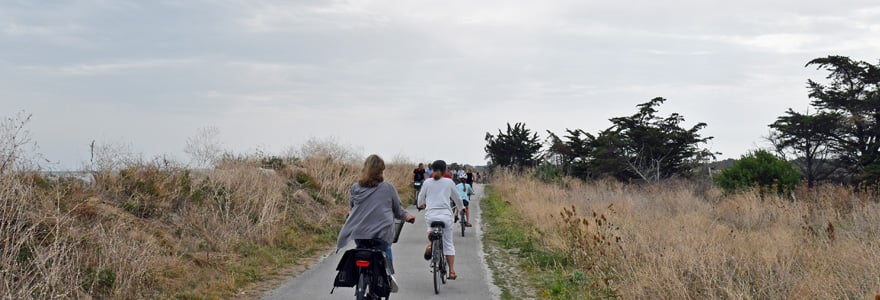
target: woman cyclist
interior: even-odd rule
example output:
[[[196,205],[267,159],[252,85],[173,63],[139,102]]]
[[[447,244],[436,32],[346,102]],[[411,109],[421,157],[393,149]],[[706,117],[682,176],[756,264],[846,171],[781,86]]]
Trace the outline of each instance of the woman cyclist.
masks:
[[[424,182],[421,191],[418,196],[418,207],[421,209],[426,209],[425,216],[426,223],[428,224],[428,240],[424,256],[426,260],[431,259],[431,243],[430,238],[431,232],[430,225],[432,222],[439,221],[444,223],[443,234],[443,254],[446,255],[449,269],[448,279],[455,280],[457,277],[454,266],[455,248],[453,242],[453,236],[452,232],[453,222],[453,213],[450,199],[459,207],[464,207],[458,192],[452,179],[444,177],[447,170],[447,166],[444,160],[436,160],[431,166],[434,171],[433,176]]]
[[[350,187],[350,214],[338,237],[337,244],[337,249],[343,248],[353,239],[358,246],[369,240],[380,240],[385,251],[388,264],[389,274],[393,273],[391,245],[394,237],[394,219],[406,220],[408,222],[414,221],[415,217],[407,212],[402,206],[397,192],[393,185],[384,181],[383,174],[385,167],[384,161],[377,155],[370,155],[365,161],[363,170],[360,179]],[[397,282],[392,278],[392,286],[396,291]]]

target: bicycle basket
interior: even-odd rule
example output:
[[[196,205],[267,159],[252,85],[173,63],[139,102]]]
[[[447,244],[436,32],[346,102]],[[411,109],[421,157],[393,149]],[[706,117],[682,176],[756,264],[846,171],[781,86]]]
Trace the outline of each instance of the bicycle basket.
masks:
[[[393,243],[397,243],[400,235],[400,233],[404,224],[404,221],[395,219],[394,224],[394,236]]]

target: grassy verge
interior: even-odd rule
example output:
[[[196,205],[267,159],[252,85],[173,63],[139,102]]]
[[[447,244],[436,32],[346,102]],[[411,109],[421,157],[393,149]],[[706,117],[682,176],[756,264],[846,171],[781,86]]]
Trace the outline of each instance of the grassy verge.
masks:
[[[592,290],[592,278],[576,270],[564,255],[543,245],[540,238],[542,234],[496,192],[488,186],[485,198],[481,199],[482,218],[487,225],[483,240],[489,249],[490,257],[489,262],[496,285],[502,289],[502,299],[528,299],[532,298],[553,299],[599,299],[616,297],[613,291]]]

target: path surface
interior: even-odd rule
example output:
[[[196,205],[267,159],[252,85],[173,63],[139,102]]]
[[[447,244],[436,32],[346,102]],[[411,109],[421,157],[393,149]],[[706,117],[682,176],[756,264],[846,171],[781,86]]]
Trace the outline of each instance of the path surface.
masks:
[[[448,280],[446,284],[441,286],[439,295],[435,295],[433,289],[433,279],[429,271],[428,264],[422,257],[426,243],[427,226],[424,221],[424,213],[416,211],[415,207],[411,207],[407,210],[417,218],[415,224],[408,223],[404,226],[398,243],[392,246],[396,272],[395,276],[400,286],[400,292],[391,294],[391,299],[454,299],[458,300],[473,299],[498,299],[500,292],[491,282],[491,274],[485,262],[480,226],[481,222],[479,204],[483,194],[483,185],[475,184],[475,194],[470,202],[472,223],[474,227],[468,228],[464,237],[461,236],[460,227],[456,224],[453,231],[456,251],[456,268],[458,280]],[[335,268],[345,248],[326,257],[306,271],[275,289],[264,294],[262,299],[268,300],[281,299],[353,299],[354,288],[337,288],[331,295],[332,281],[336,274]],[[349,246],[354,246],[352,241]]]

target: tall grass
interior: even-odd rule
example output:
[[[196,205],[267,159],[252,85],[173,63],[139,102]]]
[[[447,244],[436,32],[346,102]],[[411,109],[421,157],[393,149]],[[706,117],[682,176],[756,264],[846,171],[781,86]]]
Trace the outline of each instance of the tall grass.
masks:
[[[801,189],[796,191],[797,200],[751,192],[729,195],[688,182],[670,182],[654,185],[629,185],[611,181],[585,182],[570,180],[549,184],[524,176],[502,173],[494,177],[493,189],[539,231],[542,247],[563,255],[559,265],[573,274],[583,274],[592,279],[583,289],[597,292],[592,295],[617,295],[627,299],[657,298],[672,299],[740,298],[751,299],[797,299],[866,298],[880,291],[880,242],[880,209],[875,192],[855,192],[843,186],[822,186],[813,190]]]
[[[316,142],[303,146],[300,156],[286,158],[278,170],[262,169],[260,156],[228,156],[216,162],[216,167],[208,170],[193,170],[166,160],[146,161],[138,160],[115,164],[116,168],[100,168],[92,172],[93,181],[52,177],[40,172],[19,171],[0,174],[0,270],[2,277],[0,297],[9,299],[48,298],[86,299],[93,298],[141,299],[150,298],[207,299],[231,297],[252,282],[261,280],[306,257],[331,248],[348,210],[348,189],[359,174],[362,162],[359,155],[338,145]],[[385,179],[397,186],[402,195],[410,195],[409,178],[413,166],[405,163],[389,163]]]

